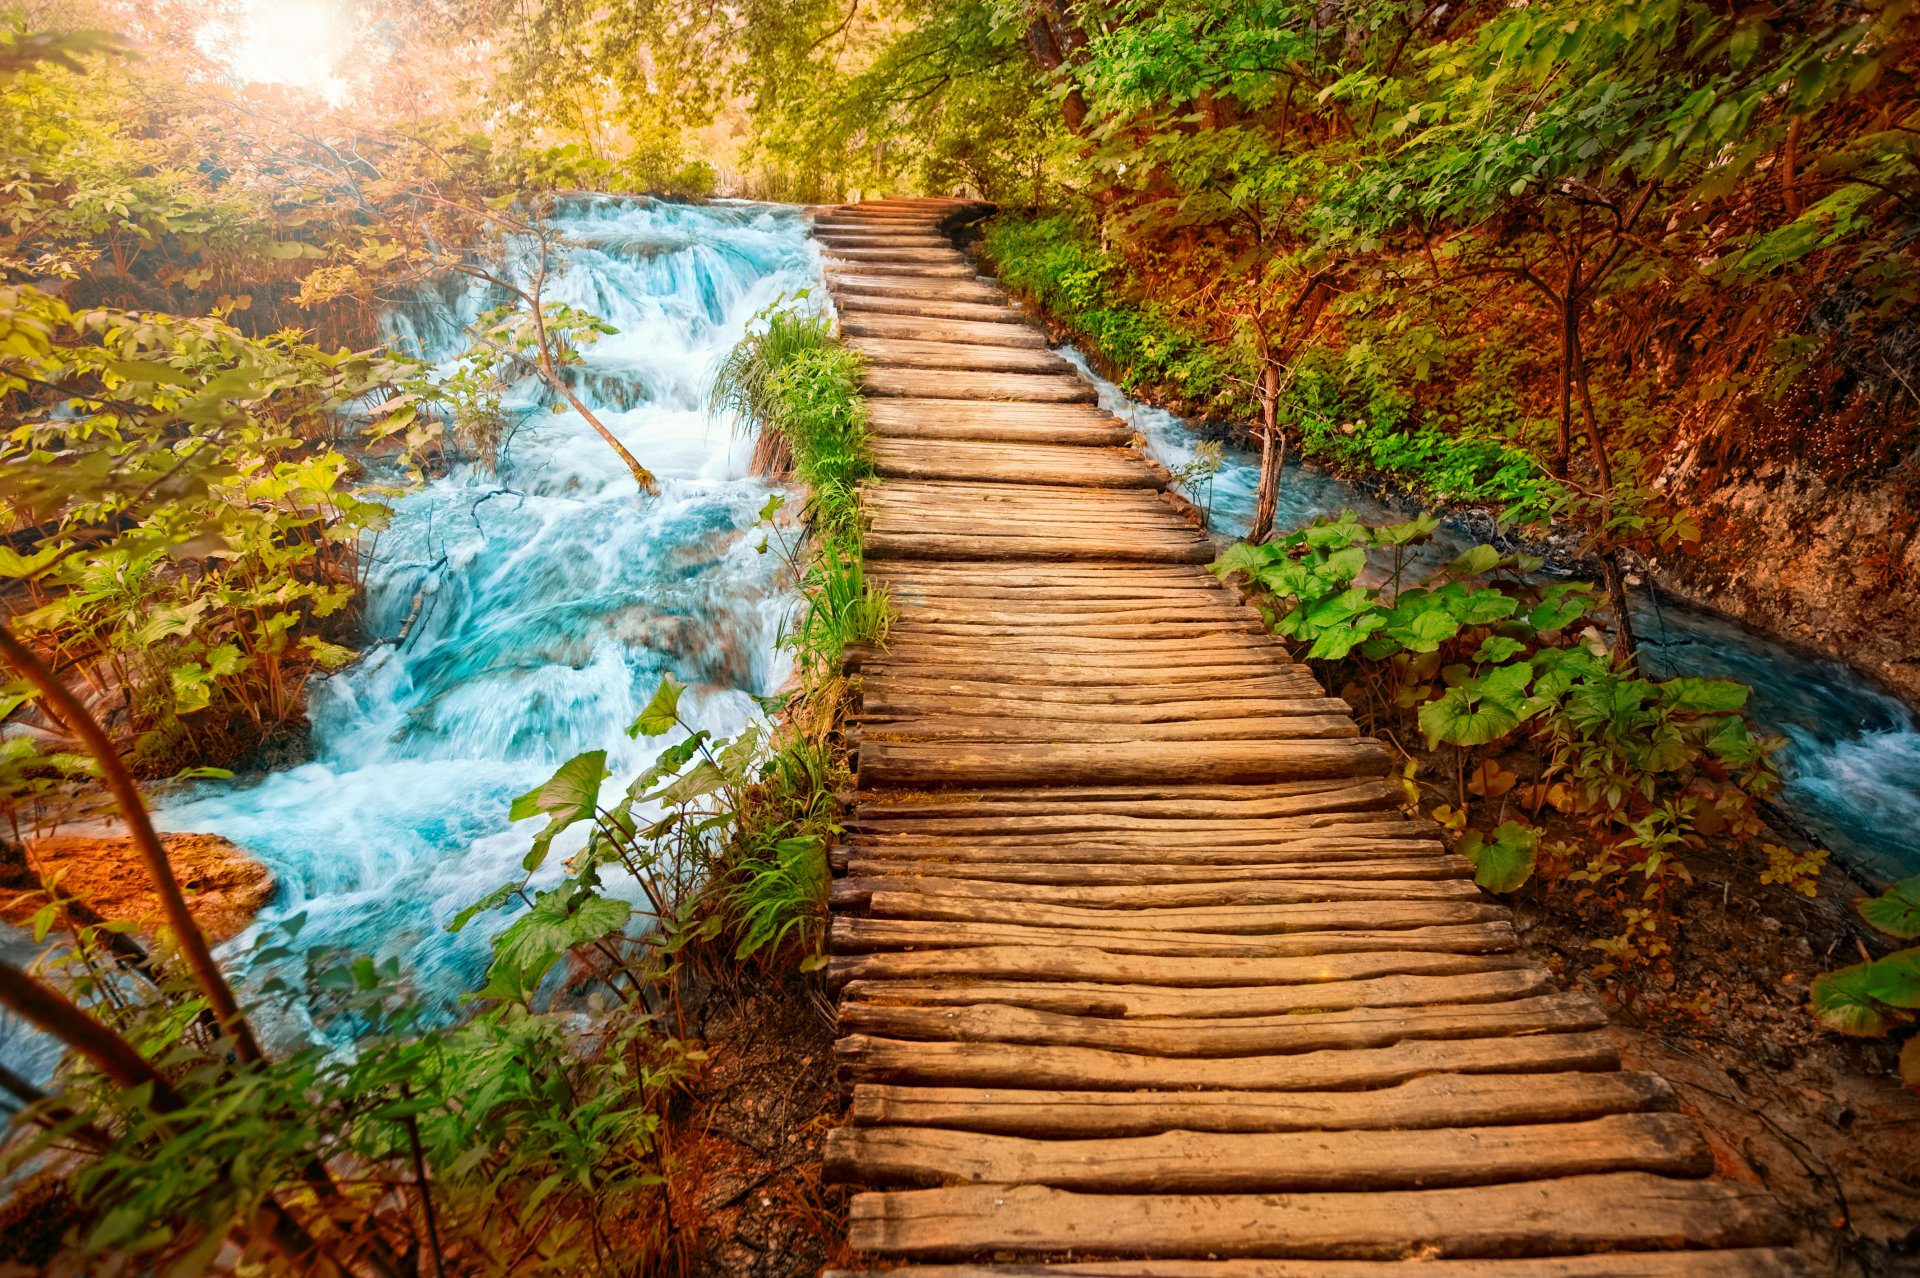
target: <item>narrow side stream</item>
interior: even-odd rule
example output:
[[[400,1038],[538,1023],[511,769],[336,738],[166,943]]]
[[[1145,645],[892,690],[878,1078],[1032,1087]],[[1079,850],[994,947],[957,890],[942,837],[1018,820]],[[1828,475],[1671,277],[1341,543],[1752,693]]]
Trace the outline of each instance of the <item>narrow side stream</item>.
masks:
[[[1873,687],[1845,665],[1806,654],[1730,619],[1643,591],[1634,598],[1635,621],[1648,673],[1661,678],[1681,675],[1736,678],[1754,688],[1749,713],[1762,729],[1788,739],[1777,760],[1784,778],[1780,804],[1804,831],[1869,880],[1887,880],[1920,873],[1920,720],[1903,703]],[[1419,509],[1411,503],[1384,504],[1370,494],[1317,468],[1289,463],[1282,488],[1276,524],[1286,529],[1347,508],[1369,523],[1409,518]],[[1135,402],[1094,372],[1079,351],[1060,351],[1096,386],[1103,407],[1136,428],[1155,457],[1174,469],[1194,461],[1199,440],[1182,418]],[[1258,475],[1256,455],[1229,446],[1225,464],[1211,482],[1199,484],[1193,500],[1208,507],[1214,532],[1240,536],[1251,526]],[[1464,527],[1448,522],[1434,537],[1432,562],[1450,559],[1474,540]]]

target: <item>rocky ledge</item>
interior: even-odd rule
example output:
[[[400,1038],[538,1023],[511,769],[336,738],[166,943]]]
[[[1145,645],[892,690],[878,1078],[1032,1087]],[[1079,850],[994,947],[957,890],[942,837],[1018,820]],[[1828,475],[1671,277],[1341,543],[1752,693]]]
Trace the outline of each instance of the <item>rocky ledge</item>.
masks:
[[[129,838],[94,834],[71,834],[28,839],[22,861],[17,844],[0,843],[0,919],[23,925],[46,900],[38,890],[43,883],[54,882],[62,893],[80,899],[107,920],[131,922],[149,936],[163,926],[162,912],[145,869]],[[228,940],[249,925],[273,895],[275,885],[270,869],[241,847],[219,836],[204,834],[166,834],[162,839],[194,915],[213,942]]]

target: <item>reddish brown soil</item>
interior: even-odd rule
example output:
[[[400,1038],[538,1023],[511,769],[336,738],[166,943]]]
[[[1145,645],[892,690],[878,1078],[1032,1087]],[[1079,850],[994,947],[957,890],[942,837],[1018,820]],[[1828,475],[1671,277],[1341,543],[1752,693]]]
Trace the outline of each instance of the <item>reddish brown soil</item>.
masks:
[[[682,1273],[705,1278],[778,1278],[817,1274],[824,1266],[845,1262],[845,1192],[821,1186],[824,1134],[840,1121],[841,1104],[835,1089],[831,1005],[818,979],[789,970],[787,975],[737,972],[731,990],[715,993],[707,1003],[706,1038],[710,1059],[685,1108],[675,1113],[670,1140],[669,1193]]]

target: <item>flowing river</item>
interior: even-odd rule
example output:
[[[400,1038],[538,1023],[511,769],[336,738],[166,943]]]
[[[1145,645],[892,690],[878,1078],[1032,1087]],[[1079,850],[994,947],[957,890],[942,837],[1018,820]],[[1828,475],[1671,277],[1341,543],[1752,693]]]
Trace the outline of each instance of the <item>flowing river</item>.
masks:
[[[425,1001],[447,1005],[480,981],[496,914],[453,936],[444,927],[456,911],[517,874],[534,821],[509,829],[509,802],[578,752],[606,747],[617,780],[644,769],[662,744],[624,734],[666,673],[689,685],[690,718],[721,735],[739,731],[788,674],[774,641],[789,597],[778,554],[758,554],[755,525],[769,487],[748,473],[749,444],[705,409],[716,367],[759,308],[816,280],[817,259],[798,209],[725,203],[702,206],[598,198],[564,204],[554,220],[571,245],[549,296],[604,318],[619,332],[585,348],[586,367],[574,384],[588,406],[662,482],[659,498],[644,498],[606,444],[575,413],[552,414],[530,385],[514,406],[524,415],[493,473],[464,467],[400,499],[375,549],[365,608],[372,647],[356,665],[312,687],[313,760],[251,784],[203,785],[161,811],[162,828],[221,833],[268,861],[281,887],[266,920],[306,915],[294,948],[397,958]],[[462,329],[494,299],[463,285],[421,296],[390,318],[394,340],[437,361],[452,360],[466,345]],[[276,1027],[278,1034],[300,1031],[298,1008]]]
[[[769,489],[746,471],[747,445],[704,408],[716,365],[761,306],[817,282],[817,260],[799,210],[744,204],[684,205],[605,199],[569,203],[557,218],[573,247],[552,296],[603,317],[620,331],[588,349],[582,396],[664,484],[659,499],[643,499],[603,442],[574,414],[551,415],[531,393],[495,474],[464,468],[400,499],[374,553],[365,613],[374,644],[356,665],[313,686],[313,761],[249,783],[202,784],[162,808],[164,829],[221,833],[267,860],[281,885],[266,922],[306,916],[285,973],[293,987],[307,953],[330,950],[398,959],[425,1002],[448,1009],[482,977],[494,917],[455,937],[444,926],[459,909],[515,874],[530,830],[508,828],[508,802],[578,751],[607,747],[617,777],[650,763],[658,742],[631,742],[623,733],[665,673],[691,685],[692,717],[721,734],[739,730],[788,674],[774,641],[790,595],[776,556],[758,553],[754,526]],[[1836,664],[1810,659],[1712,615],[1646,600],[1639,622],[1655,672],[1730,675],[1754,684],[1754,717],[1786,738],[1784,804],[1796,822],[1871,879],[1920,872],[1920,732],[1909,711]],[[491,299],[463,288],[421,297],[392,316],[393,337],[441,361],[460,352],[463,328]],[[1373,521],[1406,516],[1316,469],[1290,469],[1279,514],[1283,527],[1346,507]],[[1250,522],[1254,471],[1251,457],[1231,450],[1221,472],[1195,496],[1209,505],[1216,533],[1234,535]],[[1135,404],[1095,377],[1104,405],[1132,423],[1169,466],[1191,461],[1197,440],[1177,417]],[[36,1077],[52,1068],[52,1046],[0,1025],[0,1058]],[[308,1032],[303,1006],[265,1008],[275,1038]],[[0,946],[28,957],[24,935],[0,928]],[[1447,528],[1440,538],[1448,555],[1466,533]]]

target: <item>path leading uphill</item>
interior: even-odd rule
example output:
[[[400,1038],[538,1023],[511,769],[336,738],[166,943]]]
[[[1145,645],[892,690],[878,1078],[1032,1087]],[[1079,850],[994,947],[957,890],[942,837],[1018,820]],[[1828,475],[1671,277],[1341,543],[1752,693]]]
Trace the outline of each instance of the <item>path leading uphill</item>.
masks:
[[[881,481],[867,494],[869,572],[892,590],[899,618],[885,650],[852,654],[863,677],[854,816],[836,860],[832,945],[851,1118],[828,1142],[829,1177],[867,1189],[850,1200],[855,1251],[921,1275],[1096,1273],[1154,1278],[1415,1278],[1803,1274],[1778,1209],[1756,1186],[1713,1177],[1709,1147],[1660,1077],[1621,1070],[1600,1009],[1516,954],[1508,911],[1483,897],[1431,824],[1404,817],[1386,753],[1203,567],[1214,551],[1159,469],[1126,447],[1127,432],[938,231],[959,206],[940,201],[885,201],[821,211],[816,222],[845,336],[870,359],[867,388]]]

